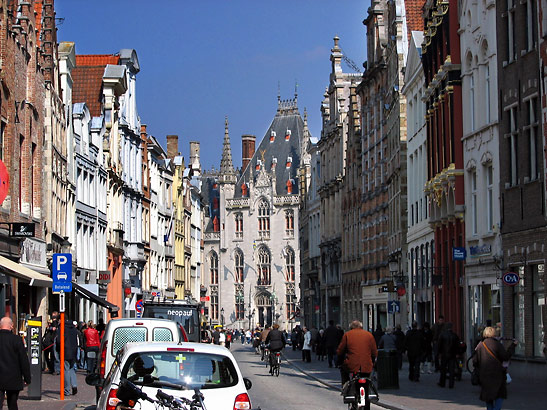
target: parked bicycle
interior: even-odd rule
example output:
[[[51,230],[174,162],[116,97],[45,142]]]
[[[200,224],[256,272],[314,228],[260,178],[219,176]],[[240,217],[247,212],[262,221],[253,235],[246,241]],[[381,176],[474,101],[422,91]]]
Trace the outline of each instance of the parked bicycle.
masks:
[[[269,371],[270,375],[274,375],[277,377],[279,376],[281,360],[281,352],[277,351],[273,352],[270,352],[269,357],[270,370]]]
[[[157,390],[156,399],[150,397],[132,382],[127,379],[122,379],[115,394],[120,401],[116,407],[117,410],[132,410],[136,406],[138,402],[143,400],[155,404],[157,409],[202,410],[207,410],[203,401],[203,395],[198,388],[194,388],[194,394],[191,400],[183,397],[175,397],[164,392],[160,389]]]

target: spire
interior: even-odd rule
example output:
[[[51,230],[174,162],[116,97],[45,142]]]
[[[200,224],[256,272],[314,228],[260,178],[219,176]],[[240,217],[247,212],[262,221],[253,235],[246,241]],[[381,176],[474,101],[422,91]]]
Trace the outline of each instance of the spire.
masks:
[[[228,122],[228,118],[226,115],[225,120],[225,132],[223,144],[223,148],[222,157],[221,161],[220,168],[221,173],[228,174],[234,174],[235,172],[233,167],[232,158],[231,147],[228,128],[229,123]]]

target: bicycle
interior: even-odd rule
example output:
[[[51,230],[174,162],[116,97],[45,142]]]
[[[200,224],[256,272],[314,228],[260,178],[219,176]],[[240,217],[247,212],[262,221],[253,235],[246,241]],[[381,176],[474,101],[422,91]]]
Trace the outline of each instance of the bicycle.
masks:
[[[268,346],[267,346],[263,344],[262,347],[262,352],[261,361],[266,362],[266,366],[268,366],[267,360],[269,357],[269,350]]]
[[[344,385],[342,389],[343,402],[348,405],[348,410],[357,410],[366,407],[367,403],[374,401],[377,402],[379,399],[378,391],[372,379],[363,373],[358,372],[353,374],[352,378],[347,382]],[[368,386],[368,395],[366,390]]]
[[[270,370],[269,371],[270,375],[278,377],[280,372],[281,356],[281,352],[277,351],[275,352],[270,352],[269,357]]]
[[[175,397],[164,392],[160,389],[157,390],[156,396],[157,400],[150,397],[138,387],[128,379],[122,379],[119,385],[115,396],[120,400],[116,408],[120,410],[133,410],[140,400],[144,400],[154,404],[158,410],[161,409],[198,410],[206,410],[204,402],[204,397],[198,388],[194,388],[194,394],[191,400],[183,397]]]

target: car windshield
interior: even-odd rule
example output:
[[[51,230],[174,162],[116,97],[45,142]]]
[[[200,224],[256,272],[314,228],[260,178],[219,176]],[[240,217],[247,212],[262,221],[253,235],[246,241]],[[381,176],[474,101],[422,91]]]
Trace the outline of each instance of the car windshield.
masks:
[[[238,384],[238,374],[232,361],[228,356],[184,351],[152,352],[145,352],[137,353],[129,357],[120,375],[138,385],[154,386],[178,389],[209,389],[229,387]]]

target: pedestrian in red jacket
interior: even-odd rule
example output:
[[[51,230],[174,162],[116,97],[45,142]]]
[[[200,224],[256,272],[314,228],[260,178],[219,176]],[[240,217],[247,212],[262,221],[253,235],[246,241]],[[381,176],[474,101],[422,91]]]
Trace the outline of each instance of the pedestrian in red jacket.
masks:
[[[84,335],[86,340],[86,347],[87,369],[87,373],[94,373],[100,344],[100,337],[95,324],[90,320],[87,327],[84,331]]]

